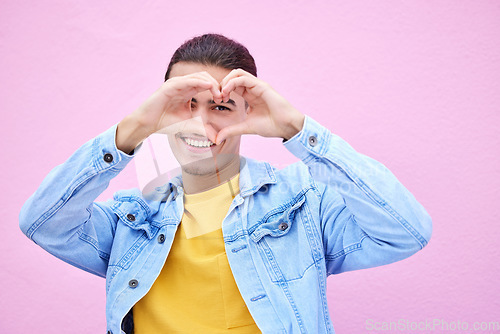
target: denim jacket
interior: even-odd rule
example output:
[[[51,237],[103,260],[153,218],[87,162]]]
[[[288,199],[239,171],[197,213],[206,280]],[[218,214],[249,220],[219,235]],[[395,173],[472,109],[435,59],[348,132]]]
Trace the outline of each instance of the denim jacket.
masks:
[[[257,325],[263,333],[334,333],[326,298],[327,275],[388,264],[408,257],[424,247],[430,239],[432,228],[431,219],[424,208],[384,165],[355,151],[349,144],[307,115],[302,130],[282,145],[301,160],[279,171],[268,163],[241,157],[239,193],[232,202],[222,225],[226,253],[235,281],[248,308]],[[145,195],[138,189],[118,191],[107,202],[94,202],[111,181],[134,157],[118,150],[115,143],[116,125],[80,147],[68,160],[51,171],[36,191],[24,204],[20,213],[20,227],[27,236],[44,249],[64,261],[89,272],[106,278],[106,313],[108,333],[133,333],[131,309],[147,293],[164,265],[183,214],[183,187],[180,175]]]

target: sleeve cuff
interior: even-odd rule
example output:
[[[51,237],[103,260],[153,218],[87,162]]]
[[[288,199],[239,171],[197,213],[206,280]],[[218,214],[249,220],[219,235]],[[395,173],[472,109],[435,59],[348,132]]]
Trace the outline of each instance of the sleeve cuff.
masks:
[[[283,143],[284,145],[290,152],[303,161],[306,162],[316,157],[320,157],[324,155],[329,147],[328,143],[330,142],[331,132],[326,128],[310,117],[306,115],[304,121],[303,129],[300,131],[293,137]]]
[[[120,150],[116,146],[116,134],[118,122],[103,133],[98,136],[94,139],[92,156],[95,164],[99,170],[103,170],[113,168],[116,170],[123,170],[129,162],[134,158],[142,147],[142,143],[139,144],[133,151],[128,154]]]

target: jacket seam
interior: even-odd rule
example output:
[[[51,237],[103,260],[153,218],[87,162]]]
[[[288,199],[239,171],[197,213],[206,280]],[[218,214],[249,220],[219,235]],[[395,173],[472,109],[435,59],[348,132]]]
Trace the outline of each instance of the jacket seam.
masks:
[[[345,247],[341,250],[335,253],[330,255],[326,255],[325,258],[328,261],[332,261],[349,254],[355,251],[360,250],[362,249],[362,245],[361,243],[364,238],[366,238],[366,236],[364,236],[358,243],[354,243],[349,245]]]
[[[83,230],[83,226],[81,227],[77,233],[79,234],[79,239],[91,245],[97,252],[100,258],[105,259],[103,260],[109,261],[110,255],[107,253],[103,251],[98,248],[98,241],[82,231]]]
[[[26,234],[30,239],[34,241],[33,236],[37,229],[43,224],[51,217],[60,210],[73,194],[76,191],[87,183],[95,176],[106,170],[106,168],[100,166],[97,162],[95,158],[91,158],[91,170],[83,175],[73,183],[75,187],[70,187],[57,202],[41,215],[41,217],[34,222],[27,231]],[[91,149],[93,153],[93,157],[99,156],[96,151],[99,146],[100,142],[100,138],[96,137],[91,145]]]
[[[344,167],[344,168],[337,163],[333,161],[328,155],[321,157],[328,161],[334,166],[338,169],[346,174],[353,182],[357,186],[375,203],[387,213],[391,217],[403,227],[415,240],[420,247],[422,249],[428,242],[419,232],[400,215],[388,204],[384,200],[384,202],[381,201],[379,196],[359,178],[348,167]]]
[[[303,162],[307,164],[309,162],[315,157],[321,158],[319,162],[324,164],[323,159],[328,161],[339,170],[344,172],[362,191],[406,230],[415,240],[420,247],[422,249],[428,242],[422,235],[387,203],[380,201],[380,197],[360,179],[359,179],[355,173],[350,170],[346,165],[343,169],[341,165],[335,162],[329,157],[328,152],[331,146],[332,135],[330,131],[320,129],[318,136],[325,136],[324,144],[319,148],[318,153],[308,148],[307,143],[303,143],[303,145],[310,154],[303,159]],[[314,127],[313,130],[309,132],[314,132]],[[307,141],[307,138],[303,139]]]
[[[260,276],[257,265],[255,262],[254,258],[254,254],[252,254],[252,252],[249,247],[250,254],[250,258],[255,269],[255,272],[261,286],[264,291],[266,292],[267,296],[270,296],[269,291],[266,290],[266,286],[263,282]],[[282,328],[285,328],[284,327],[282,320],[281,322],[280,314],[276,309],[270,298],[268,297],[269,302],[274,311],[274,312],[276,316],[279,320]],[[284,333],[287,332],[283,329],[282,332]],[[247,238],[246,242],[249,243],[249,241]],[[260,257],[260,254],[257,255]]]
[[[423,237],[416,229],[385,201],[381,201],[379,196],[372,190],[361,180],[357,180],[356,184],[360,183],[359,187],[364,190],[367,195],[385,211],[406,230],[418,243],[421,249],[428,243]]]
[[[74,192],[90,180],[94,176],[98,174],[93,172],[95,171],[91,171],[84,174],[75,182],[74,181],[75,186],[68,189],[62,197],[53,205],[41,215],[41,217],[34,222],[27,231],[28,237],[33,240],[33,236],[37,229],[43,224],[51,217],[59,211],[69,199]]]
[[[288,282],[284,281],[283,281],[279,283],[279,285],[282,289],[290,305],[291,306],[295,316],[295,320],[296,320],[300,329],[301,333],[306,333],[303,322],[291,294],[289,289],[288,286]]]
[[[124,296],[127,292],[130,287],[126,286],[121,292],[117,294],[112,305],[111,306],[118,304],[119,299],[124,299]],[[153,255],[154,251],[151,251],[147,256],[145,260],[139,268],[138,267],[136,273],[138,274],[142,272],[144,267],[148,261],[152,256],[159,256],[157,255]],[[128,309],[126,313],[119,319],[118,328],[122,331],[121,327],[122,323],[123,320],[129,311],[134,307],[137,302],[133,303],[130,309]],[[145,242],[148,242],[147,238]],[[152,286],[155,283],[152,283],[151,288]]]
[[[148,238],[147,233],[146,231],[142,231],[144,232],[136,239],[134,243],[129,249],[120,259],[116,264],[113,264],[114,266],[119,267],[125,270],[129,268],[132,262],[131,259],[134,253],[138,252],[146,246],[150,239]]]

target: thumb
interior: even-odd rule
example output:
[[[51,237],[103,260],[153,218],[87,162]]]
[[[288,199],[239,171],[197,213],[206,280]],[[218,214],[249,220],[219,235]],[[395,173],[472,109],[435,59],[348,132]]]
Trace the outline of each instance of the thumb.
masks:
[[[205,126],[205,132],[208,139],[214,143],[216,143],[217,136],[217,132],[216,131],[213,127],[209,126]]]
[[[248,134],[252,133],[249,128],[247,123],[246,122],[242,122],[240,123],[228,126],[219,131],[216,137],[216,143],[218,146],[221,142],[230,137],[243,134]]]

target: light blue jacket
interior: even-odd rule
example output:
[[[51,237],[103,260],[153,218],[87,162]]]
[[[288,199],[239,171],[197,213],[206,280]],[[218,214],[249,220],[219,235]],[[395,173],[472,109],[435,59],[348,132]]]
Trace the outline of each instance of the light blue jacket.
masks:
[[[301,161],[278,171],[267,163],[241,157],[240,192],[234,199],[222,224],[226,253],[235,281],[254,320],[263,333],[334,333],[326,299],[327,275],[382,265],[405,259],[424,247],[430,239],[432,228],[431,219],[426,211],[388,169],[380,163],[355,151],[349,144],[306,115],[303,129],[283,145]],[[106,312],[108,333],[128,333],[133,325],[130,310],[148,291],[163,267],[183,213],[183,188],[180,176],[144,196],[138,189],[116,192],[112,201],[94,202],[111,181],[134,157],[117,150],[115,143],[116,124],[105,132],[83,145],[65,162],[52,170],[35,193],[25,203],[20,214],[20,227],[27,236],[50,253],[79,268],[106,278]]]

